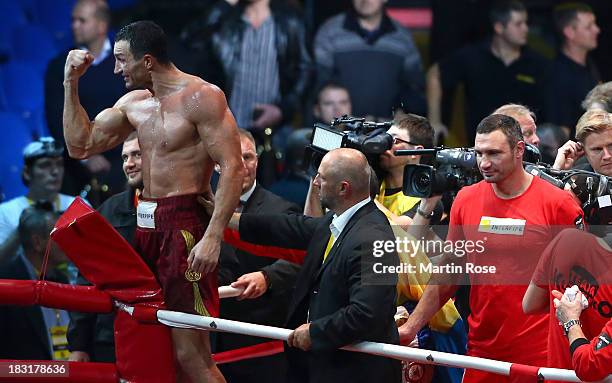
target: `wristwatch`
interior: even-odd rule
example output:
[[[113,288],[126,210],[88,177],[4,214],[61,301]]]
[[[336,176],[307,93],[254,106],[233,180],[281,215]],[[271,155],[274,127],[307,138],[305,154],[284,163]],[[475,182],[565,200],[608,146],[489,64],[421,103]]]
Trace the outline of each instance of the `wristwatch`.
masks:
[[[572,326],[577,325],[581,326],[581,323],[579,319],[572,319],[565,322],[563,324],[563,329],[566,336],[568,335],[569,331]]]
[[[416,212],[421,216],[426,219],[432,219],[434,215],[434,210],[430,211],[432,212],[427,213],[422,210],[421,209],[419,205]]]

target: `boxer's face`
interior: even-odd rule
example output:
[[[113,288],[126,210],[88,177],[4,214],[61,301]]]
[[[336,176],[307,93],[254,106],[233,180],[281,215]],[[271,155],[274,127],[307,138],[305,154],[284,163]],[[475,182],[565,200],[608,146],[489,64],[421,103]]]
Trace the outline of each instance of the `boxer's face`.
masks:
[[[147,86],[151,80],[151,76],[145,67],[144,60],[146,55],[136,60],[130,49],[129,42],[125,40],[120,40],[115,43],[113,50],[114,49],[115,62],[114,73],[122,76],[125,82],[127,89],[134,89]]]

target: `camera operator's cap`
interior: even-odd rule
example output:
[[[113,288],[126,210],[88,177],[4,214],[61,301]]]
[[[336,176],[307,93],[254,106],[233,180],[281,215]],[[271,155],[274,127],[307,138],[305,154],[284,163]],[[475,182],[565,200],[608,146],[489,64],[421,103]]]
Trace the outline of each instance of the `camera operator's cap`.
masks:
[[[602,130],[604,128],[612,128],[612,114],[609,113],[603,110],[596,109],[592,109],[585,112],[580,118],[577,123],[576,128],[576,139],[581,142],[585,139],[588,134],[598,131]]]
[[[63,146],[59,145],[52,137],[42,137],[37,140],[32,142],[25,147],[23,151],[24,162],[25,161],[36,159],[44,157],[59,157],[63,155],[64,150]]]

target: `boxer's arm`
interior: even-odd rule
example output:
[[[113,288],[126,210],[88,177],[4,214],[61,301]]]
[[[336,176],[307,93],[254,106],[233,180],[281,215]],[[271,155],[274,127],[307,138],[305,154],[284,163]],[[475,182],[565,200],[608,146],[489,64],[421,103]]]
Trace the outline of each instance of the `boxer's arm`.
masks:
[[[188,108],[191,112],[191,118],[195,121],[200,137],[205,144],[208,153],[212,161],[220,166],[220,177],[215,196],[215,204],[212,216],[200,245],[189,259],[192,269],[202,272],[211,272],[216,265],[219,251],[213,247],[220,243],[223,237],[223,232],[229,221],[239,201],[244,170],[241,154],[240,140],[234,118],[227,104],[224,94],[219,88],[207,84],[202,86],[200,90],[201,98],[190,101],[199,103],[197,108]]]
[[[65,86],[65,91],[66,95],[64,109],[64,135],[69,154],[72,158],[83,159],[95,154],[101,153],[117,146],[123,142],[134,129],[127,119],[124,112],[118,108],[114,107],[105,109],[97,115],[94,121],[89,121],[87,113],[78,101],[77,86],[70,86]]]
[[[78,80],[86,71],[93,60],[93,56],[84,51],[74,50],[69,53],[67,58],[64,75],[64,98],[63,127],[65,140],[70,156],[74,158],[86,158],[94,154],[101,153],[122,143],[134,129],[129,122],[121,107],[131,100],[136,92],[130,92],[119,100],[113,107],[103,110],[92,122],[81,104],[78,92]]]

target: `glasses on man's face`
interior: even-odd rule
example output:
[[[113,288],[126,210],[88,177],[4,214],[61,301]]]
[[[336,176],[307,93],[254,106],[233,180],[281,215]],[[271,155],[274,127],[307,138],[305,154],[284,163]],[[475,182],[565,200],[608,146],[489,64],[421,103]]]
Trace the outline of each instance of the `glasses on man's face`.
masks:
[[[418,144],[412,142],[401,139],[397,137],[393,137],[393,145],[397,145],[403,143],[403,144],[407,144],[415,146]]]

